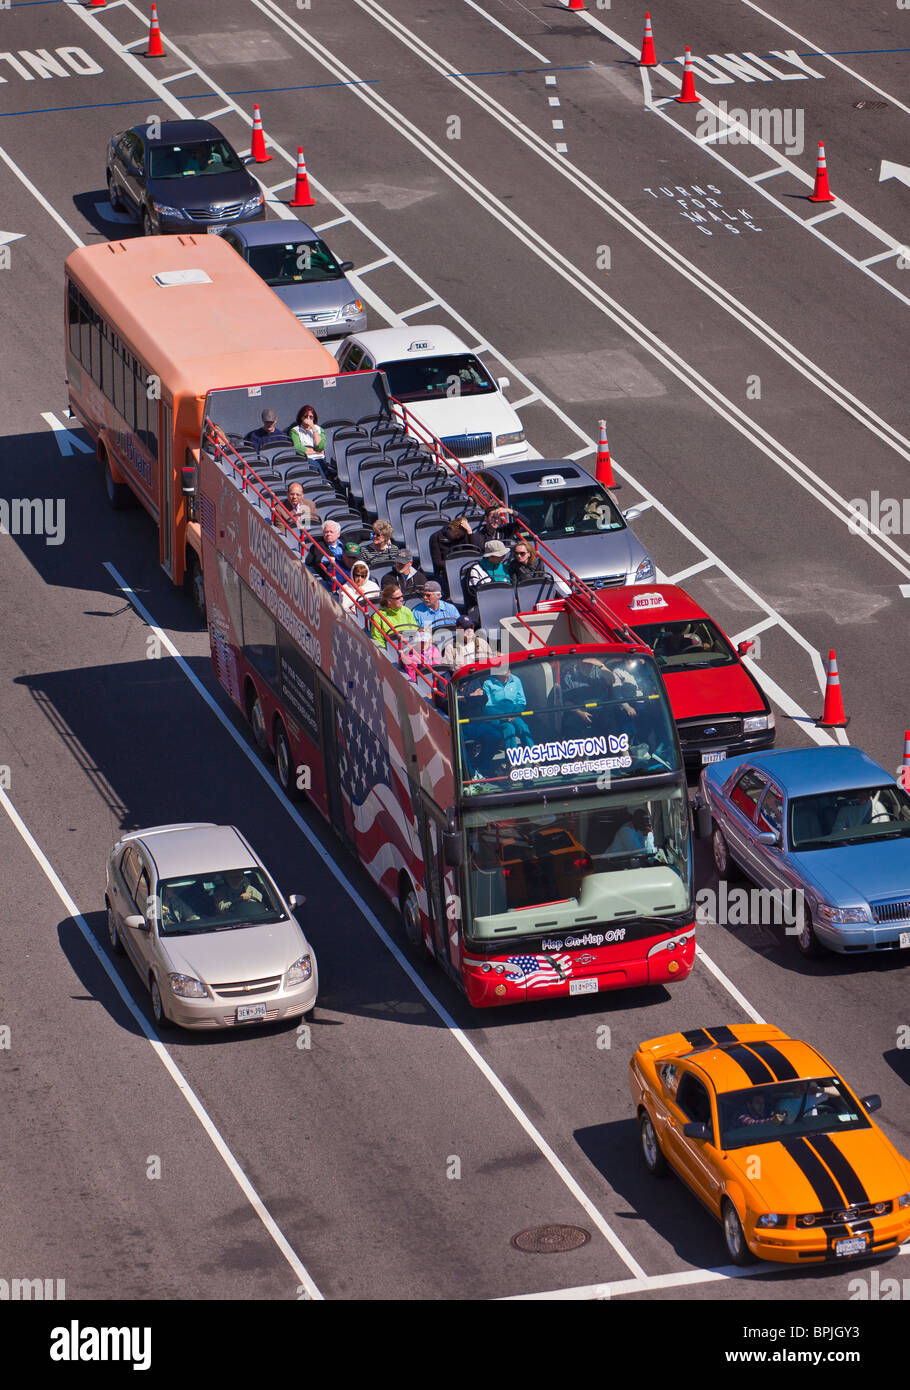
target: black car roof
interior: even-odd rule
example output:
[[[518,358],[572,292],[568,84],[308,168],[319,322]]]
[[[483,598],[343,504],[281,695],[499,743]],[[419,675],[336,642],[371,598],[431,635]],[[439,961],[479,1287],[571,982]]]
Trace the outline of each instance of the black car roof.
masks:
[[[146,144],[160,145],[179,144],[193,141],[225,139],[221,131],[208,120],[163,121],[160,126],[160,135],[153,140],[149,139],[147,123],[132,127],[132,131],[141,137]]]

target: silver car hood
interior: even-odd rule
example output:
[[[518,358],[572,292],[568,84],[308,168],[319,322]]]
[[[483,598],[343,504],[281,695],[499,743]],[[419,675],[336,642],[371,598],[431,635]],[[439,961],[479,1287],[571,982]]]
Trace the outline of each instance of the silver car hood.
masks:
[[[304,284],[296,284],[272,287],[274,291],[295,314],[312,314],[338,310],[359,298],[346,278],[342,279]]]
[[[628,527],[620,531],[573,537],[565,537],[546,543],[555,553],[579,578],[587,580],[610,576],[634,576],[639,564],[648,554],[634,533]],[[520,497],[512,503],[520,514],[521,506]]]
[[[242,981],[283,974],[291,964],[307,951],[308,943],[296,920],[289,918],[280,922],[184,936],[162,938],[161,943],[175,973],[182,973],[212,984]]]

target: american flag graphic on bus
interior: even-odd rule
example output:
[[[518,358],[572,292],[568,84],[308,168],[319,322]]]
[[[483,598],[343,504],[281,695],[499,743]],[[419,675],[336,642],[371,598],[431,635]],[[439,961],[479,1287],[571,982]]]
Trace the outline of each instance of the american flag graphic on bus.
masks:
[[[572,958],[566,954],[555,954],[548,958],[540,958],[530,955],[519,955],[508,958],[507,964],[513,971],[520,971],[522,978],[522,982],[530,988],[539,988],[559,983],[572,975]],[[554,961],[561,969],[555,969]]]

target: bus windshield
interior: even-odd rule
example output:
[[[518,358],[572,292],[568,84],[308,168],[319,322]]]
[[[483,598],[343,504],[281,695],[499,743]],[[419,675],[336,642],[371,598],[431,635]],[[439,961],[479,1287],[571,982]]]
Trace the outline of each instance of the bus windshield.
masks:
[[[675,730],[667,700],[651,656],[573,655],[527,660],[510,666],[505,662],[458,679],[455,690],[461,787],[462,795],[477,796],[533,786],[543,789],[596,781],[607,773],[613,779],[678,770],[679,761]]]
[[[667,930],[672,924],[655,922],[685,912],[689,904],[690,850],[688,808],[681,786],[614,797],[590,796],[519,809],[494,822],[481,809],[465,811],[468,913],[462,924],[466,935],[485,940],[532,935],[554,940],[552,950],[571,945],[573,936],[605,935],[606,941],[626,941]]]

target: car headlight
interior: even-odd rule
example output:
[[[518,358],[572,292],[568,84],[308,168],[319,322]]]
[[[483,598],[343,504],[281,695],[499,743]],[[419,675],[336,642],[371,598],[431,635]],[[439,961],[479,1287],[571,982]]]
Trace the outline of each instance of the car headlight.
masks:
[[[864,923],[870,920],[868,907],[836,907],[825,904],[819,904],[818,909],[819,915],[826,921],[830,923]]]
[[[183,209],[154,202],[153,206],[158,215],[168,217],[173,219],[186,220],[186,214]]]
[[[354,300],[343,306],[341,313],[343,317],[353,318],[362,314],[364,306],[360,300]]]
[[[173,993],[179,997],[190,998],[207,998],[207,991],[201,981],[195,978],[181,974],[169,974],[169,979]]]
[[[905,1208],[910,1207],[910,1191],[899,1196],[897,1204],[899,1208]]]
[[[305,954],[292,964],[286,973],[286,982],[288,986],[294,986],[305,982],[312,977],[312,960],[310,954]]]
[[[634,583],[650,582],[655,578],[655,570],[653,561],[650,557],[646,557],[639,564],[635,572]]]
[[[743,731],[746,733],[768,729],[774,727],[774,717],[772,713],[767,715],[753,716],[746,717],[743,721]]]
[[[502,447],[521,443],[525,442],[525,433],[522,429],[514,432],[504,434],[496,436],[496,447]]]
[[[264,196],[261,192],[250,198],[244,203],[242,211],[245,213],[250,212],[262,207],[264,204]]]
[[[766,1228],[771,1227],[778,1227],[785,1226],[787,1218],[784,1214],[767,1213],[759,1217],[757,1221],[757,1226]]]

